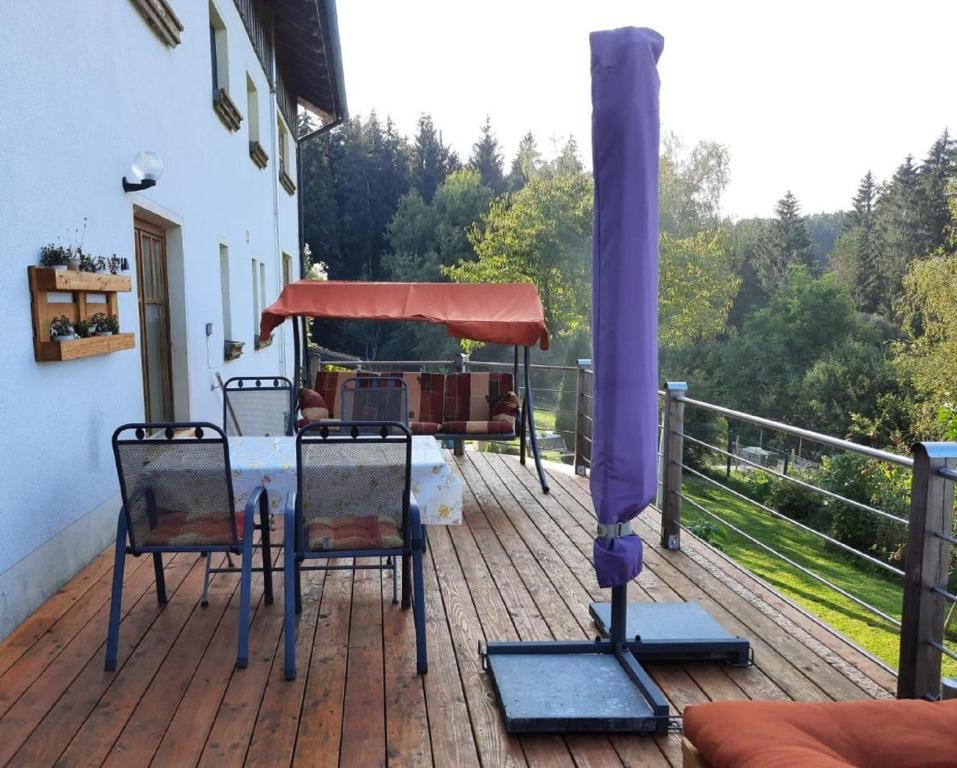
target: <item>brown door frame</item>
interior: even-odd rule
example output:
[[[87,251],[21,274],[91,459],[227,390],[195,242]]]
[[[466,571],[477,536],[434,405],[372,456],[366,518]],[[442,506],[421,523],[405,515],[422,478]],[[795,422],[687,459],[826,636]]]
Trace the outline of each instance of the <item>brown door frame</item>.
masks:
[[[143,258],[140,231],[160,242],[163,265],[162,275],[163,279],[163,302],[165,306],[165,316],[166,350],[162,353],[165,383],[164,407],[168,410],[170,420],[174,419],[170,317],[168,258],[166,230],[138,216],[134,216],[135,255],[137,274],[137,294],[140,325],[140,342],[144,405],[144,413],[147,421],[157,420],[157,415],[150,412],[149,379],[147,358],[148,352],[143,274]],[[156,282],[154,273],[154,286]]]

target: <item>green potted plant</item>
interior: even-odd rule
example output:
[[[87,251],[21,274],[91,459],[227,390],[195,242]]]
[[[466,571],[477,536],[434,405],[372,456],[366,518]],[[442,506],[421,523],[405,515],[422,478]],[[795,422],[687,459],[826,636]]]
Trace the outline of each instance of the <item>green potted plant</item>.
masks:
[[[98,256],[93,260],[94,264],[95,271],[102,274],[107,272],[109,264],[108,260],[102,256]]]
[[[88,338],[91,334],[91,326],[89,322],[81,319],[73,324],[73,330],[78,338]]]
[[[94,273],[97,271],[97,263],[96,259],[88,255],[80,249],[78,249],[79,263],[79,271]]]
[[[51,243],[40,248],[40,265],[49,268],[59,271],[65,270],[67,266],[68,253],[66,248],[57,244]]]
[[[59,342],[74,339],[74,330],[72,322],[67,316],[61,314],[57,316],[51,321],[50,330],[52,341]]]
[[[72,248],[67,248],[67,258],[66,262],[68,271],[79,271],[81,262],[80,255],[83,252]]]
[[[119,332],[119,324],[117,315],[108,315],[104,313],[95,313],[90,322],[93,327],[95,335],[100,336],[109,336]]]
[[[108,271],[113,275],[117,275],[122,266],[123,260],[114,253],[113,255],[106,260]]]

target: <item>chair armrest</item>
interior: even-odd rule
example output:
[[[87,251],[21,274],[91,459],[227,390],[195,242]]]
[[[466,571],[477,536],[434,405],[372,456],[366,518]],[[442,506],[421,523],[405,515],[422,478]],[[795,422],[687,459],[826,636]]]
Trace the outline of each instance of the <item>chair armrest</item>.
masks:
[[[261,485],[255,487],[251,493],[245,506],[243,524],[244,532],[244,536],[251,536],[254,528],[257,505],[265,504],[268,511],[268,494],[266,488]]]
[[[424,551],[424,534],[419,507],[416,502],[412,500],[409,507],[409,521],[411,537],[411,542],[413,550]]]
[[[297,534],[296,527],[296,491],[291,491],[287,494],[283,518],[284,540],[283,545],[287,551],[295,551]]]

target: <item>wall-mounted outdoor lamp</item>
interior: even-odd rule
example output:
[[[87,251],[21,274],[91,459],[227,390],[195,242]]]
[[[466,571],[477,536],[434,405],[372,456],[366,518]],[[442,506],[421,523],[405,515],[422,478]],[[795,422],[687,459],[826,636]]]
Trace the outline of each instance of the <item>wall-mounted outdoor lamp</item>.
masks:
[[[156,153],[148,151],[141,151],[134,156],[130,168],[131,181],[124,175],[122,183],[125,192],[140,191],[155,186],[164,169],[164,164],[162,160]]]

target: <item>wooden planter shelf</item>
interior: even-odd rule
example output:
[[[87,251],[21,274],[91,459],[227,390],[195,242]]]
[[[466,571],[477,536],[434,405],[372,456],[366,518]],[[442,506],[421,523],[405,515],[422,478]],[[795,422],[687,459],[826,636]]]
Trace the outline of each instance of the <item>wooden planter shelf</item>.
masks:
[[[50,323],[57,316],[64,315],[74,322],[91,319],[94,314],[118,315],[117,293],[131,291],[131,278],[127,275],[92,273],[28,266],[28,278],[31,295],[35,358],[38,362],[71,360],[133,348],[135,344],[135,334],[127,332],[106,336],[93,336],[60,342],[50,340]],[[91,302],[98,294],[103,300]]]
[[[38,360],[45,361],[56,361],[71,360],[133,348],[135,344],[135,337],[133,333],[121,333],[110,336],[93,336],[60,342],[48,341],[40,341],[40,350]]]

